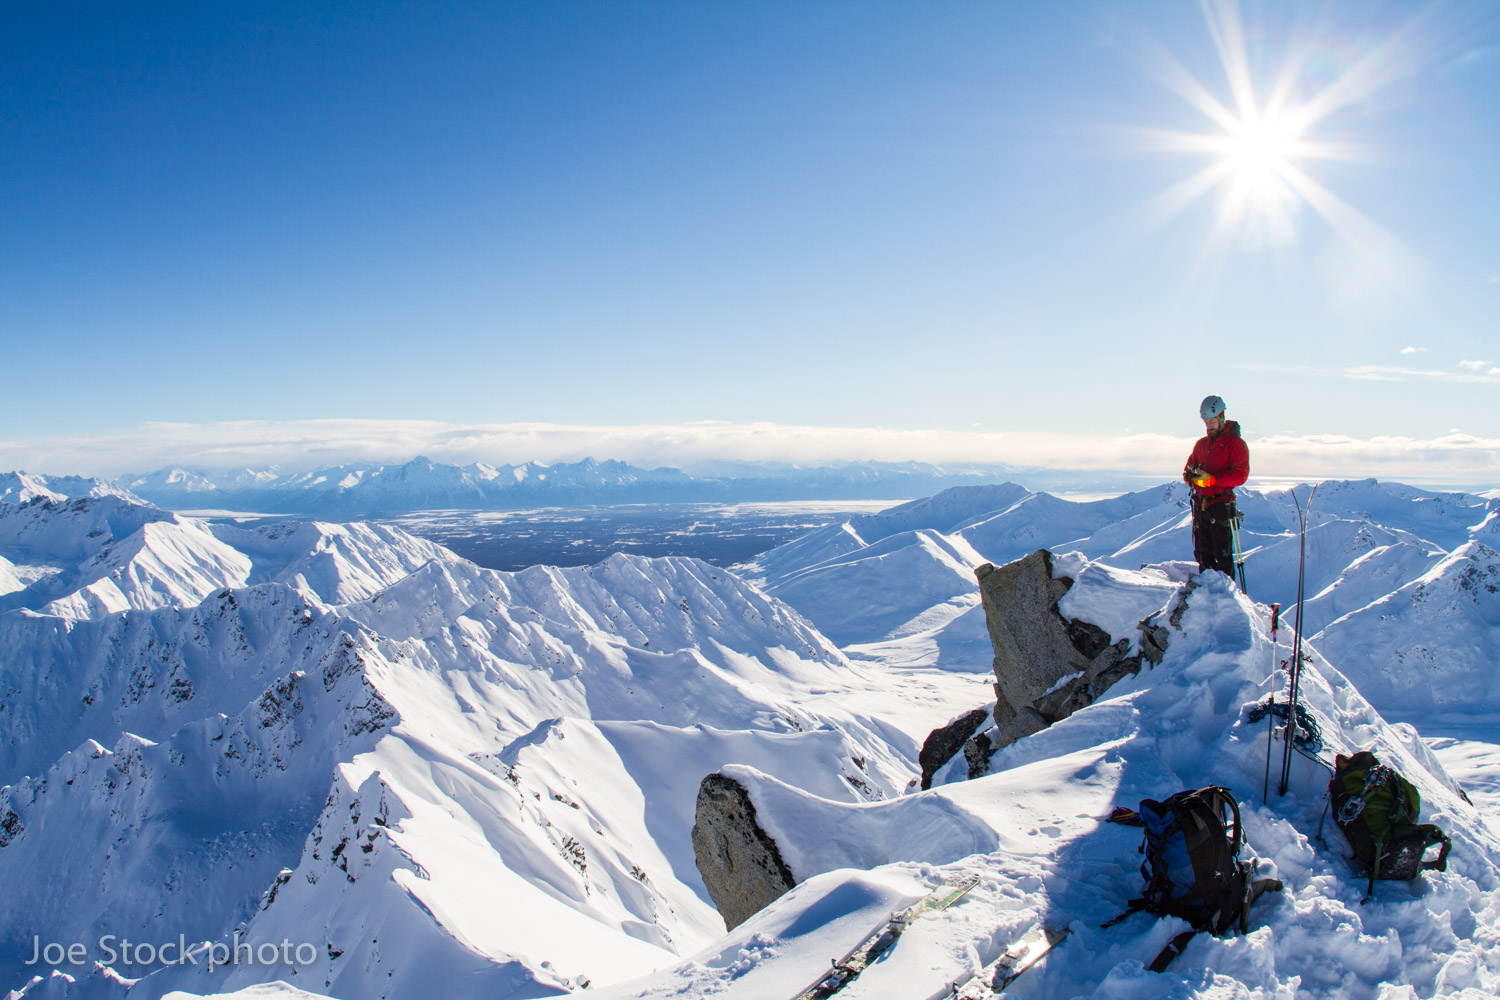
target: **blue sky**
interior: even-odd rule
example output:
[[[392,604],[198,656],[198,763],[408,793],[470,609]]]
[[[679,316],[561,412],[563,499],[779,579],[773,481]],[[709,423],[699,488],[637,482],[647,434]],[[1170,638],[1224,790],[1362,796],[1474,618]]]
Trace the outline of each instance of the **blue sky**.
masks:
[[[670,461],[672,439],[738,456],[752,437],[767,457],[866,457],[1152,466],[1198,432],[1197,400],[1220,392],[1266,459],[1258,471],[1488,481],[1500,463],[1500,12],[1493,3],[1192,3],[567,2],[558,3],[11,5],[0,22],[0,331],[6,404],[0,411],[0,463],[61,472],[108,472],[168,461],[297,460],[297,448],[316,440],[319,460],[474,438],[473,459],[631,457],[632,440]],[[1165,207],[1201,177],[1201,197]]]

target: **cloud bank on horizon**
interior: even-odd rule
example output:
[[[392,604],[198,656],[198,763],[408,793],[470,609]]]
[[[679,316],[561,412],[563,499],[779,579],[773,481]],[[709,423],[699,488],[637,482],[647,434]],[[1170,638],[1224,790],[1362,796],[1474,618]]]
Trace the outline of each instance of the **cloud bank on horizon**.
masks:
[[[95,435],[61,435],[24,441],[0,439],[0,468],[56,474],[115,476],[173,465],[212,470],[270,466],[298,470],[355,462],[401,463],[419,455],[454,464],[576,461],[585,457],[623,460],[639,466],[674,466],[724,460],[834,464],[858,461],[1007,464],[1057,470],[1095,470],[1175,478],[1193,438],[1152,432],[1094,436],[1046,431],[928,430],[711,422],[606,426],[538,423],[456,424],[430,420],[337,420],[143,424],[134,429]],[[1258,480],[1378,477],[1431,485],[1472,486],[1500,481],[1500,441],[1455,431],[1442,437],[1311,435],[1247,435]]]

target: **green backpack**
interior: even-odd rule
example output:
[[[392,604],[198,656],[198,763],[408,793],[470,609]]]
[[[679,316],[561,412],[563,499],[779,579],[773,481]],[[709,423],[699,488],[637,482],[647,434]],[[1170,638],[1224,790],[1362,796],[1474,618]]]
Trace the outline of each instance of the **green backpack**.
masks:
[[[1451,840],[1437,825],[1416,823],[1420,810],[1420,796],[1415,786],[1368,751],[1360,751],[1350,756],[1338,755],[1329,789],[1334,817],[1354,851],[1357,865],[1370,873],[1364,902],[1370,898],[1375,879],[1410,880],[1424,870],[1445,871]],[[1423,860],[1429,846],[1441,844],[1436,860]]]

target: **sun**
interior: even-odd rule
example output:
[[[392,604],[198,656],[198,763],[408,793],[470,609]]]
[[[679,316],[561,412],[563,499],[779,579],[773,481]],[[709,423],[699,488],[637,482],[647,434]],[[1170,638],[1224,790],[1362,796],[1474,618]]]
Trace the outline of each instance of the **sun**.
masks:
[[[1311,91],[1301,51],[1291,46],[1262,82],[1256,78],[1237,5],[1229,0],[1204,0],[1203,12],[1223,70],[1227,94],[1222,96],[1166,53],[1158,53],[1145,68],[1208,120],[1200,131],[1146,131],[1150,148],[1194,156],[1202,166],[1158,196],[1149,207],[1162,220],[1205,198],[1213,198],[1216,220],[1212,242],[1221,245],[1235,239],[1254,246],[1270,246],[1295,240],[1306,209],[1339,231],[1368,230],[1370,223],[1313,177],[1318,161],[1366,159],[1367,153],[1350,144],[1315,137],[1335,113],[1361,101],[1394,78],[1392,47],[1380,47],[1352,61],[1343,75]]]
[[[1301,116],[1294,109],[1286,111],[1251,111],[1227,122],[1217,142],[1221,156],[1216,171],[1224,176],[1218,213],[1226,225],[1242,225],[1252,220],[1259,223],[1263,234],[1290,236],[1294,215],[1302,200],[1297,190],[1308,182],[1299,164],[1310,155],[1302,140],[1302,129],[1297,123]]]
[[[1263,114],[1235,122],[1224,139],[1225,159],[1237,182],[1259,187],[1272,182],[1294,169],[1294,162],[1299,154],[1299,135],[1287,115]]]

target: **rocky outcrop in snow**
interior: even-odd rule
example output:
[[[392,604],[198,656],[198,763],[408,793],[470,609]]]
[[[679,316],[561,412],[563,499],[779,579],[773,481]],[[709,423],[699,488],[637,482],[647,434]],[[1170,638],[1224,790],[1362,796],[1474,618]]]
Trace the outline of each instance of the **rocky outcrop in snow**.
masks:
[[[1056,569],[1051,552],[1040,550],[999,568],[986,562],[975,570],[993,648],[996,703],[992,711],[992,724],[967,741],[963,748],[971,774],[985,773],[992,752],[1067,717],[1090,703],[1123,678],[1139,671],[1143,662],[1160,662],[1167,635],[1147,617],[1135,625],[1141,635],[1114,635],[1128,630],[1124,622],[1113,622],[1113,631],[1076,614],[1069,618],[1059,607],[1076,582]],[[1154,603],[1160,593],[1147,590],[1146,604]]]
[[[923,790],[930,789],[934,775],[964,748],[966,743],[989,721],[993,710],[992,706],[972,710],[952,720],[947,724],[932,731],[925,740],[919,755],[920,772],[919,787]]]
[[[758,824],[755,807],[743,785],[722,773],[706,775],[699,789],[692,838],[697,866],[712,899],[730,931],[796,885],[796,880],[773,841]]]

